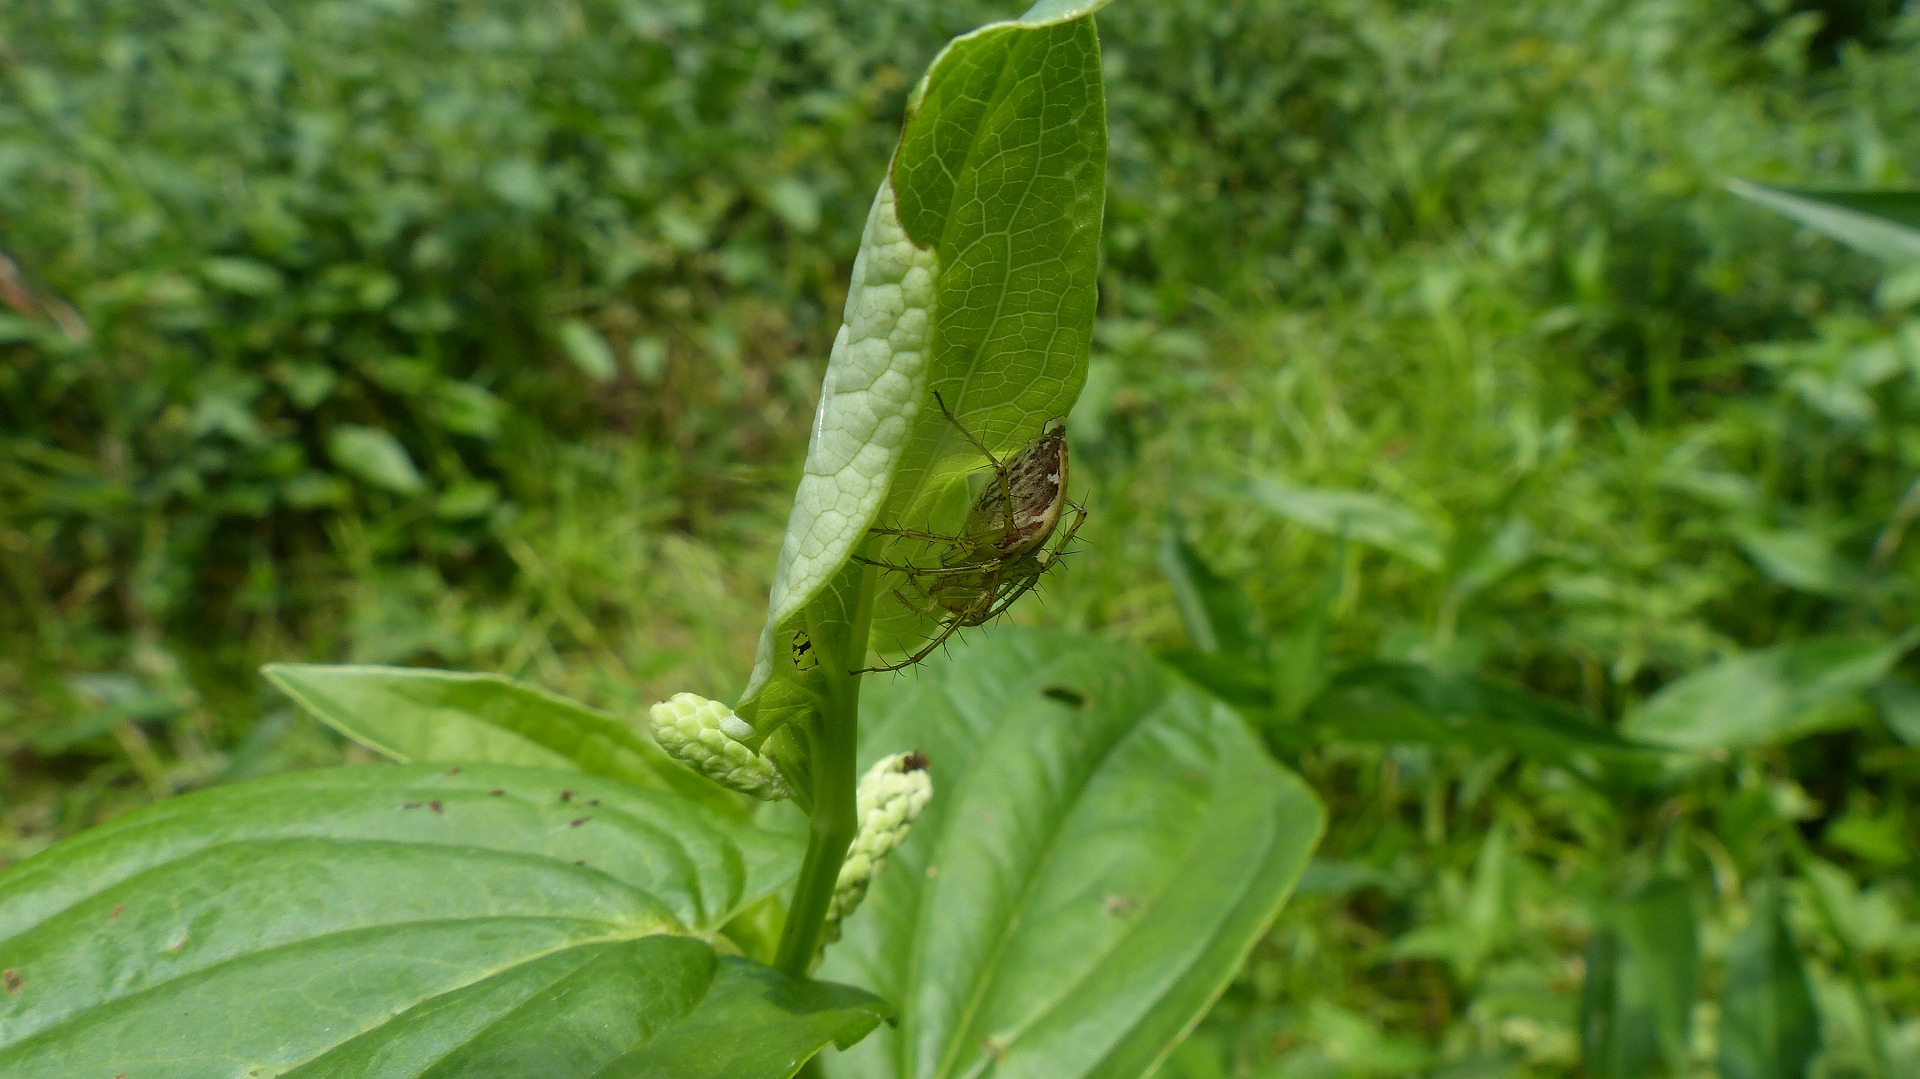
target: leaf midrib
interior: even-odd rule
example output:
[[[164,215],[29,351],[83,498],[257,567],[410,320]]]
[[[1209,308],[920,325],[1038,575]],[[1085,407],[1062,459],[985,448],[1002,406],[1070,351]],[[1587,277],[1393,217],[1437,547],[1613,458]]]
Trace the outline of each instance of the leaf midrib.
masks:
[[[1138,719],[1102,749],[1084,773],[1066,810],[1051,822],[1049,837],[1040,855],[1032,861],[993,950],[978,976],[949,1038],[948,1045],[931,1079],[949,1079],[958,1065],[970,1031],[1019,924],[1023,920],[1034,897],[1042,872],[1056,856],[1073,808],[1079,806],[1091,778],[1098,774],[1111,756],[1141,724]],[[928,889],[922,888],[916,899],[915,936],[907,986],[915,985],[922,952],[919,943],[924,937],[924,921],[928,912]],[[900,1075],[907,1076],[913,1042],[907,1035],[909,1024],[903,1017],[901,1034],[902,1064]],[[1160,698],[1153,707],[1140,709],[1141,718],[1163,706],[1172,689],[1163,682]],[[1056,657],[1038,668],[1045,672],[1075,657]],[[956,714],[961,711],[949,688],[942,688]],[[996,735],[1003,727],[996,722],[992,730]],[[941,839],[947,838],[944,826]]]

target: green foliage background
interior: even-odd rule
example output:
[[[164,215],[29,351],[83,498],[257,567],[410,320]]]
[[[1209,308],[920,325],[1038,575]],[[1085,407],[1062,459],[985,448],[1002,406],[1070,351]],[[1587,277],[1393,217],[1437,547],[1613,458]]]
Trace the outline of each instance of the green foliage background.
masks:
[[[776,543],[858,231],[912,79],[949,36],[1014,10],[1002,4],[351,0],[274,5],[188,0],[47,0],[0,9],[0,570],[0,719],[7,860],[154,796],[343,754],[250,673],[265,658],[419,662],[520,674],[629,714],[676,688],[730,697],[744,681]],[[1920,277],[1879,267],[1725,194],[1723,176],[1847,186],[1920,180],[1920,12],[1883,1],[1690,0],[1467,5],[1377,0],[1119,3],[1101,17],[1112,132],[1107,244],[1094,370],[1072,432],[1093,508],[1081,555],[1017,615],[1173,648],[1189,642],[1160,563],[1167,509],[1180,504],[1199,554],[1249,593],[1258,633],[1280,638],[1324,617],[1333,654],[1497,675],[1617,724],[1659,688],[1731,654],[1833,633],[1887,639],[1911,626],[1920,554],[1889,528],[1920,465]],[[1330,807],[1331,837],[1304,891],[1175,1067],[1188,1075],[1573,1075],[1585,957],[1620,892],[1677,872],[1698,885],[1709,1001],[1755,893],[1784,856],[1762,823],[1771,810],[1795,819],[1815,859],[1786,889],[1825,1027],[1822,1075],[1862,1074],[1866,1028],[1813,899],[1839,912],[1903,1066],[1920,1068],[1918,698],[1900,675],[1839,699],[1822,732],[1653,793],[1590,786],[1505,751],[1335,744],[1290,750]],[[1365,492],[1344,545],[1299,497],[1256,497],[1241,481]],[[1711,1023],[1694,1024],[1693,1067],[1712,1069]]]

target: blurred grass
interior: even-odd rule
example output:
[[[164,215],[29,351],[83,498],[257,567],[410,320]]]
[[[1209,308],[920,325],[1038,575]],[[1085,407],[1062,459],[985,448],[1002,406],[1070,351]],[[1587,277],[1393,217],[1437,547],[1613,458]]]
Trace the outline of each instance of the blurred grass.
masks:
[[[512,672],[627,714],[680,688],[725,697],[740,686],[863,207],[890,147],[907,84],[941,42],[1005,4],[469,3],[345,0],[296,6],[49,0],[0,14],[0,436],[0,714],[6,861],[157,795],[349,753],[266,691],[252,667],[283,657],[421,663]],[[1920,466],[1920,287],[1724,194],[1722,177],[1893,186],[1920,175],[1920,14],[1888,4],[1661,0],[1528,4],[1121,2],[1103,16],[1114,167],[1095,369],[1071,430],[1094,510],[1069,568],[1015,614],[1168,647],[1185,636],[1156,559],[1168,510],[1278,637],[1315,616],[1332,565],[1344,568],[1329,611],[1331,651],[1500,675],[1613,723],[1666,683],[1734,652],[1825,633],[1907,629],[1920,553],[1873,554]],[[1905,1064],[1920,1070],[1917,758],[1861,703],[1851,723],[1659,791],[1598,789],[1517,756],[1418,746],[1319,746],[1295,761],[1332,805],[1333,834],[1303,893],[1175,1067],[1188,1076],[1574,1075],[1583,946],[1620,888],[1677,864],[1703,882],[1708,983],[1692,1062],[1708,1075],[1718,966],[1757,881],[1785,858],[1757,821],[1779,806],[1813,839]],[[1823,1076],[1866,1074],[1863,1026],[1800,877],[1794,910],[1829,1030]],[[1242,480],[1363,494],[1403,538],[1346,543],[1245,496]]]

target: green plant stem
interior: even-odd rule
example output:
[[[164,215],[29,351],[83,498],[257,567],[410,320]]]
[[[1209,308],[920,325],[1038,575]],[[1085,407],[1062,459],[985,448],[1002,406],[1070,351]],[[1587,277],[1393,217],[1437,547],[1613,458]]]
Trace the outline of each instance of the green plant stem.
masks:
[[[779,970],[802,978],[808,973],[820,949],[826,919],[842,863],[857,830],[855,791],[860,677],[854,670],[863,660],[870,631],[875,575],[870,566],[857,571],[851,601],[834,617],[810,618],[809,635],[817,646],[828,641],[821,657],[820,710],[808,720],[809,757],[813,786],[808,846],[788,911],[775,963]]]

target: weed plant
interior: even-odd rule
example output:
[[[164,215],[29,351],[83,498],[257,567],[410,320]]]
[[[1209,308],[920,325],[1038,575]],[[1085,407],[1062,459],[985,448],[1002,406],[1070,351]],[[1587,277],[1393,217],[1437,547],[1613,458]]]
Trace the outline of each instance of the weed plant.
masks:
[[[0,714],[8,859],[153,796],[354,753],[310,730],[243,672],[279,656],[469,666],[528,676],[628,715],[679,687],[721,696],[742,684],[781,517],[868,191],[891,146],[908,80],[946,37],[1003,10],[989,3],[578,5],[328,3],[288,7],[49,0],[0,15],[0,524]],[[1239,587],[1277,654],[1324,622],[1327,655],[1497,676],[1616,726],[1663,687],[1732,655],[1816,637],[1908,630],[1920,553],[1887,537],[1919,467],[1920,285],[1725,194],[1725,176],[1887,187],[1920,174],[1920,15],[1883,6],[1667,0],[1549,5],[1121,3],[1102,17],[1113,141],[1096,365],[1070,432],[1094,499],[1073,565],[1018,615],[1179,650],[1195,644],[1161,568],[1173,508],[1202,560]],[[1889,1076],[1920,1068],[1916,715],[1890,676],[1801,739],[1742,752],[1728,766],[1664,788],[1597,785],[1509,750],[1272,739],[1329,802],[1330,835],[1296,902],[1171,1069],[1184,1076],[1576,1075],[1591,947],[1624,897],[1669,874],[1699,882],[1702,999],[1683,1066],[1710,1075],[1727,954],[1757,903],[1756,880],[1779,874],[1824,1024],[1820,1075],[1876,1074],[1852,963],[1885,1027]],[[1331,518],[1299,492],[1350,494]],[[1797,862],[1774,814],[1811,848]]]

